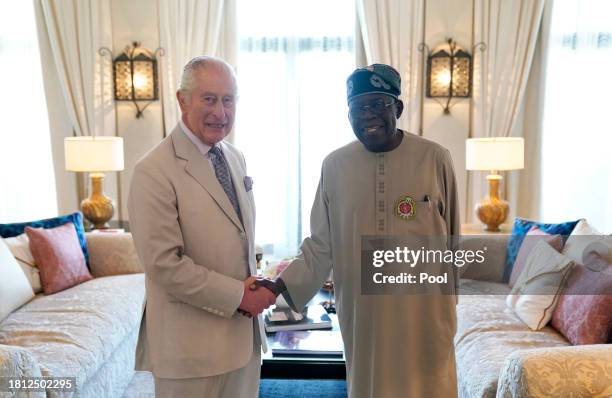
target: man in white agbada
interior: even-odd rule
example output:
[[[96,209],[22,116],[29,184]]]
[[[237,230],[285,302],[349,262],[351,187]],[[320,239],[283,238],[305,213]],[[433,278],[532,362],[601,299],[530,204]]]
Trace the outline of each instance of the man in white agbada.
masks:
[[[338,317],[345,348],[348,392],[351,398],[456,397],[457,387],[453,338],[456,330],[456,295],[363,295],[361,289],[361,237],[365,235],[425,236],[458,236],[459,220],[456,180],[449,152],[439,145],[396,128],[396,122],[404,108],[400,95],[400,75],[388,65],[375,64],[355,71],[347,80],[349,119],[357,140],[331,153],[323,162],[321,176],[311,215],[311,236],[303,241],[300,256],[274,281],[260,279],[258,283],[278,294],[282,293],[296,310],[301,310],[316,293],[333,270]]]

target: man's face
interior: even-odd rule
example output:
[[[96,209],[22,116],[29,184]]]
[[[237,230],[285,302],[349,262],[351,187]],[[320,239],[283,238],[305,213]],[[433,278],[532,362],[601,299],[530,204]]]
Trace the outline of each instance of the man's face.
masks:
[[[189,95],[184,96],[180,93],[177,94],[183,120],[187,127],[206,144],[211,146],[222,140],[231,130],[234,122],[236,105],[236,95],[237,89],[235,80],[231,73],[222,66],[213,64],[195,71],[195,86]]]
[[[353,130],[358,139],[368,150],[376,152],[383,150],[391,145],[394,139],[396,132],[396,123],[403,109],[403,103],[399,100],[387,95],[376,93],[360,95],[349,103],[349,120]]]

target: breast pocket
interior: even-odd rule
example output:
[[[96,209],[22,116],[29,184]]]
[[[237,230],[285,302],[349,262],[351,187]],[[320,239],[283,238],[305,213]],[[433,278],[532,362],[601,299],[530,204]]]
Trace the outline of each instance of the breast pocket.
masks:
[[[447,229],[444,215],[444,204],[438,197],[426,197],[425,199],[414,202],[414,214],[410,217],[402,217],[396,208],[393,216],[394,220],[393,224],[394,228],[393,234],[408,234],[428,236],[436,235],[443,236],[447,234]]]

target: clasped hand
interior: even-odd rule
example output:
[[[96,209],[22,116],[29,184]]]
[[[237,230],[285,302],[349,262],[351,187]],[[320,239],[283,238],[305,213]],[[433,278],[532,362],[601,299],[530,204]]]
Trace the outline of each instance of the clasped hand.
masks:
[[[251,276],[244,281],[244,294],[238,310],[241,314],[251,317],[261,313],[276,302],[276,295],[273,288],[274,284],[273,280]]]

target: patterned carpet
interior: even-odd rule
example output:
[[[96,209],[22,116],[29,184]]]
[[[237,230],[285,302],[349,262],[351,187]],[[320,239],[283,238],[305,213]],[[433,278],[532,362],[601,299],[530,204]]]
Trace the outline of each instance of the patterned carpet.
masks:
[[[294,397],[307,398],[311,397],[328,398],[347,398],[346,385],[345,380],[294,380],[272,379],[262,379],[260,386],[260,398],[289,398]],[[151,373],[147,372],[136,372],[134,377],[126,390],[123,398],[154,398],[154,381]]]

